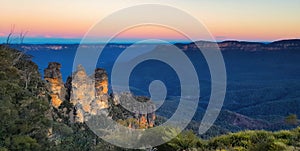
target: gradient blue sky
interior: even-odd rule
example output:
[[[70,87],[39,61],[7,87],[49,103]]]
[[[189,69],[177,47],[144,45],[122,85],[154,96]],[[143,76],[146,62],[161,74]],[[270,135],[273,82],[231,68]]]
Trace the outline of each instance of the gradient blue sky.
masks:
[[[203,0],[112,0],[55,0],[22,0],[1,0],[0,16],[1,20],[0,29],[0,37],[5,37],[10,31],[11,25],[15,25],[15,32],[28,31],[27,38],[27,42],[31,38],[45,39],[46,38],[63,38],[80,39],[88,30],[92,25],[106,16],[120,9],[139,4],[152,3],[165,4],[179,8],[189,13],[205,24],[212,34],[218,41],[228,39],[232,39],[254,41],[272,41],[280,39],[300,38],[300,8],[300,0],[253,0],[249,1],[243,0],[225,0],[221,1]],[[125,35],[129,38],[146,38],[156,30],[150,32],[146,31],[142,34],[132,33]],[[156,35],[169,39],[177,39],[167,33],[159,31]],[[110,28],[113,28],[113,23]]]

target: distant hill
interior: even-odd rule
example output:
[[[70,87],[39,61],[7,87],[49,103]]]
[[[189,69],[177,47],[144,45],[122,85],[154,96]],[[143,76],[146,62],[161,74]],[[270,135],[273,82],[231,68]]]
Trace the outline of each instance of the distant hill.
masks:
[[[204,48],[212,48],[217,46],[223,51],[233,50],[252,51],[266,51],[287,50],[300,50],[300,39],[286,39],[288,40],[273,41],[275,42],[265,43],[261,42],[239,41],[234,41],[230,40],[226,41],[218,42],[217,43],[209,41],[198,41],[190,43],[175,43],[176,46],[183,50],[197,50],[196,44],[201,47]],[[75,49],[80,45],[78,44],[12,44],[11,47],[21,50],[41,50],[39,49],[48,50],[58,50],[71,49]],[[107,45],[106,46],[106,47],[113,48],[126,48],[132,45],[132,44],[125,43],[127,44],[115,43],[111,43]],[[93,48],[101,46],[104,46],[104,44],[82,44],[81,47],[88,47]]]
[[[267,44],[265,43],[257,42],[237,41],[226,41],[215,43],[216,42],[202,41],[198,41],[191,43],[187,44],[183,44],[177,43],[176,45],[180,48],[184,50],[195,50],[197,49],[196,44],[201,47],[204,48],[213,48],[217,46],[223,51],[232,50],[252,51],[266,51],[285,50],[300,50],[300,39],[291,39],[289,40],[285,40],[275,41]]]

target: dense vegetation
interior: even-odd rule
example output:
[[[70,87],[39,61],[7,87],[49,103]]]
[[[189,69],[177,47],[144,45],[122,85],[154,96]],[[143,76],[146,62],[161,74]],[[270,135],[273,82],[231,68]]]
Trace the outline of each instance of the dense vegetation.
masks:
[[[249,150],[250,151],[273,151],[296,150],[300,150],[300,127],[292,130],[284,130],[276,132],[270,132],[261,130],[259,131],[243,131],[235,133],[231,133],[213,138],[208,140],[201,140],[196,137],[192,131],[186,131],[180,134],[173,140],[157,148],[170,148],[167,150],[204,150],[202,151],[209,150],[228,150],[245,151]]]
[[[55,117],[60,117],[62,120],[64,115],[58,110],[53,109],[49,103],[49,95],[45,83],[41,78],[36,64],[31,61],[30,56],[24,54],[14,49],[4,46],[0,46],[0,114],[0,151],[11,150],[126,150],[104,142],[93,133],[85,124],[69,123],[68,120],[57,121]],[[300,150],[300,127],[292,130],[285,130],[276,132],[260,131],[244,131],[236,133],[232,133],[212,138],[208,140],[203,140],[198,137],[191,131],[185,131],[169,142],[155,148],[159,150],[252,150],[274,151],[279,150]],[[172,136],[177,132],[176,128],[165,128],[158,132]],[[286,118],[286,123],[294,124],[297,119],[296,115],[292,115]],[[71,103],[65,102],[63,106],[68,108],[72,107]],[[118,112],[118,108],[113,109]]]
[[[10,49],[4,46],[1,46],[0,55],[0,100],[1,104],[0,111],[1,123],[0,136],[0,144],[1,150],[9,149],[12,150],[36,150],[49,145],[47,138],[47,131],[50,125],[50,120],[47,116],[49,109],[48,99],[45,95],[44,83],[40,78],[37,65],[30,61],[29,56],[24,55],[16,50]]]
[[[53,109],[49,103],[50,99],[45,83],[42,79],[38,71],[38,66],[31,61],[31,57],[17,50],[13,49],[3,45],[0,48],[0,101],[1,105],[0,110],[0,150],[80,150],[89,150],[99,148],[100,145],[102,149],[109,148],[116,148],[99,140],[84,124],[70,124],[68,120],[61,122],[56,121],[55,117],[63,117],[64,115],[60,114],[59,111]],[[65,102],[64,106],[71,107],[69,103]]]

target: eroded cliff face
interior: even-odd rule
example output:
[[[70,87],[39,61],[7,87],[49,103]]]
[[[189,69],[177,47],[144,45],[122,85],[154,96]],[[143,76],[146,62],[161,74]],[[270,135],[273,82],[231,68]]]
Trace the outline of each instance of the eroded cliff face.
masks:
[[[177,46],[183,50],[187,51],[188,50],[198,50],[197,45],[201,48],[211,49],[216,49],[216,47],[219,47],[221,51],[230,51],[234,50],[245,51],[268,51],[287,50],[299,50],[300,48],[300,40],[298,39],[292,39],[290,40],[283,40],[265,44],[266,43],[255,42],[235,41],[227,41],[219,42],[199,41],[188,44],[176,44],[176,46]]]
[[[48,86],[50,91],[51,101],[51,103],[54,108],[58,108],[61,104],[63,101],[66,94],[66,91],[64,87],[64,84],[62,80],[62,76],[60,70],[61,66],[60,64],[55,62],[51,62],[48,66],[44,71],[44,79],[48,82],[49,86]]]
[[[78,66],[76,71],[68,78],[65,84],[62,82],[62,78],[60,70],[61,66],[59,63],[49,63],[49,67],[44,70],[45,74],[45,79],[49,85],[52,106],[57,109],[63,116],[68,118],[71,123],[77,122],[82,123],[88,120],[91,116],[99,114],[109,116],[118,121],[122,124],[131,128],[141,128],[143,129],[153,127],[155,124],[155,106],[148,98],[135,96],[130,93],[123,92],[119,94],[108,94],[108,77],[106,71],[98,67],[92,75],[87,75],[85,69],[80,65]],[[73,106],[69,108],[65,106],[59,108],[63,103],[64,100]],[[62,121],[61,117],[58,121]]]
[[[70,101],[74,106],[74,122],[83,122],[87,120],[90,115],[96,115],[98,111],[103,110],[108,108],[108,80],[107,75],[104,69],[99,69],[101,68],[96,69],[94,74],[90,76],[87,75],[83,67],[79,65],[76,72],[74,74],[73,72],[72,81],[72,87]]]
[[[95,74],[91,77],[94,78],[95,88],[95,98],[93,102],[92,101],[92,106],[95,108],[92,110],[93,114],[96,114],[97,109],[105,109],[109,107],[108,104],[108,97],[109,99],[108,90],[108,78],[107,74],[105,70],[100,68],[98,68],[95,70]]]
[[[119,120],[119,124],[120,123],[131,128],[137,128],[144,129],[154,127],[155,123],[156,116],[155,113],[156,107],[154,103],[149,100],[149,98],[140,96],[135,96],[130,93],[126,92],[123,92],[119,94],[113,94],[112,96],[113,104],[116,106],[120,106],[119,109],[121,109],[122,113],[126,115],[125,119],[121,120]],[[114,115],[112,116],[116,116],[118,115]]]

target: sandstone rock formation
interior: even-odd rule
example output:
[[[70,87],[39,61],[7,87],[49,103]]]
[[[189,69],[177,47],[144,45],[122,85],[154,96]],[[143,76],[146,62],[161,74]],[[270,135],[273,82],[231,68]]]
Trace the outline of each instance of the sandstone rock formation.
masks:
[[[50,97],[51,95],[51,103],[53,107],[58,108],[61,104],[63,101],[66,94],[65,92],[64,84],[62,80],[62,76],[60,70],[61,66],[59,63],[53,62],[51,64],[50,62],[48,66],[44,71],[44,79],[48,82],[50,91],[51,92]]]
[[[155,105],[148,99],[150,98],[133,96],[131,93],[123,92],[119,94],[108,94],[108,77],[106,71],[98,67],[92,75],[87,75],[84,68],[80,65],[78,66],[76,71],[67,80],[65,84],[63,84],[60,70],[61,66],[60,63],[53,63],[49,63],[49,67],[44,70],[45,74],[45,79],[49,84],[49,88],[51,91],[50,97],[51,95],[52,106],[57,109],[61,104],[65,101],[69,102],[72,106],[70,110],[68,117],[71,122],[77,122],[82,123],[88,120],[91,116],[99,114],[104,114],[108,116],[114,117],[118,120],[122,120],[125,125],[132,128],[144,128],[142,129],[153,127],[156,116],[155,115]],[[64,107],[58,111],[65,115],[68,110]],[[112,108],[117,109],[113,111]],[[113,112],[117,110],[118,113]]]
[[[126,114],[129,116],[126,118],[130,119],[130,120],[126,122],[128,127],[135,128],[140,128],[144,129],[146,128],[150,128],[154,126],[156,117],[155,112],[156,107],[155,104],[150,101],[149,98],[140,96],[133,96],[132,94],[127,92],[123,92],[123,93],[118,94],[114,94],[113,93],[112,98],[114,105],[119,105],[125,108],[126,109],[122,111],[123,113],[130,112],[130,113]],[[135,120],[132,120],[131,117],[134,117]]]
[[[94,79],[95,86],[95,98],[92,103],[92,113],[95,114],[96,114],[97,109],[105,109],[109,107],[108,104],[108,97],[109,99],[108,90],[108,78],[107,74],[105,70],[100,68],[98,68],[95,70],[95,74],[91,77]]]
[[[74,120],[76,122],[83,122],[89,119],[85,119],[85,117],[87,117],[91,115],[96,115],[98,111],[109,108],[108,107],[108,80],[107,75],[104,69],[97,68],[95,71],[94,75],[88,76],[85,71],[83,67],[79,65],[76,72],[74,74],[73,72],[72,81],[72,87],[70,101],[74,106],[74,115],[75,113]]]

